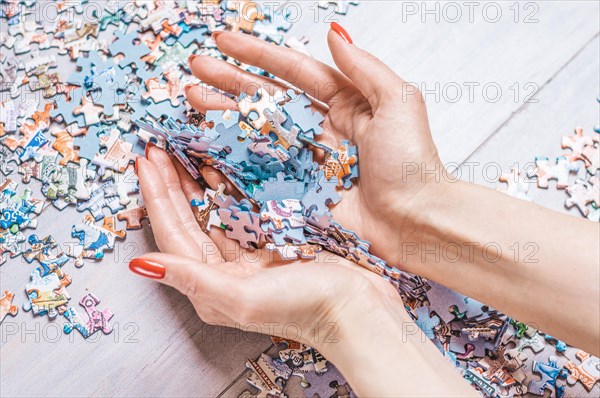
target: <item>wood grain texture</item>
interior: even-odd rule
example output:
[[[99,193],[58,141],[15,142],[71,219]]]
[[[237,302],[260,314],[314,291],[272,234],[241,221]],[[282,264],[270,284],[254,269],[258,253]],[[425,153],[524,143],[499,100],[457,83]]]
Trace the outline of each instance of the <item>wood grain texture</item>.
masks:
[[[444,160],[456,162],[496,160],[505,169],[514,161],[531,161],[536,154],[554,156],[560,152],[560,137],[579,124],[589,129],[597,122],[598,108],[594,98],[598,95],[598,4],[594,2],[539,2],[538,24],[515,23],[510,14],[492,24],[475,15],[474,24],[463,18],[459,23],[421,21],[418,15],[401,20],[402,3],[394,1],[366,1],[357,8],[352,8],[346,17],[336,16],[348,30],[358,45],[373,52],[407,80],[428,88],[457,84],[466,91],[465,83],[498,83],[503,90],[501,98],[494,104],[475,92],[474,101],[469,101],[467,91],[456,104],[443,97],[426,96],[434,135]],[[101,262],[76,269],[69,263],[64,270],[73,274],[74,282],[68,289],[75,304],[89,290],[102,298],[101,308],[108,307],[114,311],[115,332],[96,341],[84,341],[75,331],[70,337],[61,333],[63,318],[50,322],[20,310],[16,318],[7,318],[0,327],[0,392],[2,396],[171,396],[230,397],[245,389],[244,364],[247,357],[256,357],[271,346],[268,337],[208,326],[199,320],[188,301],[175,290],[132,276],[127,269],[128,259],[156,249],[150,227],[128,233],[127,240]],[[290,33],[297,36],[306,35],[310,38],[309,49],[316,57],[332,63],[325,41],[327,27],[324,13],[315,18],[308,2],[301,2],[302,16]],[[73,209],[60,213],[50,206],[40,217],[38,230],[26,231],[41,236],[52,234],[60,242],[71,242],[70,226],[80,221],[82,215]],[[10,260],[0,268],[0,288],[17,292],[16,306],[25,301],[23,290],[33,266],[18,258]],[[514,100],[510,87],[515,83],[533,83],[543,88],[537,97],[539,103],[526,105]],[[542,204],[561,209],[561,201],[550,190],[533,196]],[[33,184],[34,192],[39,192],[39,185]]]

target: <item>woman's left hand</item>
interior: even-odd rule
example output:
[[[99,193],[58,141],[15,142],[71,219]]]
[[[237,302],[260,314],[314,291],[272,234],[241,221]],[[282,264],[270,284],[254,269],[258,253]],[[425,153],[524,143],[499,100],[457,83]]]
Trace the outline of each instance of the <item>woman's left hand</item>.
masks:
[[[348,311],[353,315],[372,306],[380,306],[383,300],[392,300],[403,312],[401,300],[393,287],[378,276],[344,259],[328,253],[321,253],[315,261],[301,260],[290,263],[278,261],[267,250],[246,251],[236,242],[227,238],[221,228],[213,227],[207,235],[199,226],[189,203],[193,198],[204,199],[204,192],[181,165],[160,148],[150,146],[147,152],[148,159],[139,158],[136,164],[142,194],[147,208],[157,245],[162,253],[151,253],[132,261],[129,268],[134,272],[174,287],[189,298],[199,315],[205,322],[261,332],[294,339],[319,348],[319,342],[315,340],[317,326],[322,332],[333,331],[340,327],[340,321]],[[290,336],[285,336],[288,328]]]

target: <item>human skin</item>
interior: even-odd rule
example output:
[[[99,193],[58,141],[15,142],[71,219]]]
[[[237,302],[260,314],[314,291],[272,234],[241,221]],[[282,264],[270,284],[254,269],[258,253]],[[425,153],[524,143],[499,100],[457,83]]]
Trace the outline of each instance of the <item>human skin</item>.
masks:
[[[430,132],[425,105],[420,95],[378,59],[357,47],[339,25],[333,25],[327,39],[337,70],[293,50],[275,46],[246,35],[226,32],[213,36],[220,50],[240,62],[257,66],[311,95],[315,100],[314,109],[324,114],[322,142],[334,148],[347,138],[359,148],[360,178],[351,189],[341,192],[343,200],[331,210],[334,220],[372,242],[372,251],[393,266],[430,278],[598,356],[600,351],[598,327],[600,309],[599,274],[600,252],[590,249],[598,246],[598,227],[593,223],[563,215],[476,185],[455,180],[445,172]],[[236,243],[226,239],[222,230],[213,228],[208,236],[198,227],[189,205],[190,198],[203,198],[203,191],[187,173],[162,150],[150,146],[145,159],[140,158],[136,164],[142,190],[160,252],[149,254],[130,263],[131,270],[175,287],[190,298],[201,318],[207,322],[243,328],[249,324],[270,325],[269,334],[284,335],[283,325],[294,323],[304,332],[316,326],[326,334],[332,324],[336,326],[335,342],[305,332],[297,339],[317,348],[340,369],[360,396],[468,396],[476,394],[434,347],[418,334],[408,332],[414,326],[395,290],[379,277],[339,257],[321,257],[316,261],[278,262],[261,250],[250,262]],[[260,86],[271,92],[286,87],[282,81],[252,75],[229,63],[203,56],[190,58],[191,71],[204,82],[236,96],[243,92],[253,95]],[[188,102],[198,110],[236,109],[236,102],[201,85],[186,88]],[[430,256],[427,249],[451,245],[470,248],[459,257]],[[514,242],[521,246],[532,241],[538,249],[533,262],[525,256],[514,256]],[[200,171],[213,189],[226,179],[207,168]],[[491,242],[500,250],[500,257],[480,249]],[[433,176],[425,170],[439,170],[439,177]],[[402,384],[388,382],[397,379],[401,375]]]

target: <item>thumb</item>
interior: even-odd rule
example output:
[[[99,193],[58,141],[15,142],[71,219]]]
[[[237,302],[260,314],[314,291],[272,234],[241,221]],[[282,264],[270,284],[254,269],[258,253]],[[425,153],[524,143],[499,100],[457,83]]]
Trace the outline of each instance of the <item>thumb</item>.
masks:
[[[350,36],[342,26],[332,21],[330,30],[328,34],[328,44],[335,63],[340,71],[346,75],[369,102],[373,109],[377,109],[382,102],[383,99],[391,97],[394,93],[393,87],[401,86],[405,83],[399,76],[380,60],[371,54],[361,49],[354,45]]]
[[[133,259],[129,264],[129,269],[136,274],[147,278],[156,280],[172,287],[189,297],[197,297],[200,295],[212,296],[217,295],[221,296],[231,290],[226,287],[230,281],[231,276],[222,272],[208,264],[191,258],[163,253],[149,253],[139,258]]]

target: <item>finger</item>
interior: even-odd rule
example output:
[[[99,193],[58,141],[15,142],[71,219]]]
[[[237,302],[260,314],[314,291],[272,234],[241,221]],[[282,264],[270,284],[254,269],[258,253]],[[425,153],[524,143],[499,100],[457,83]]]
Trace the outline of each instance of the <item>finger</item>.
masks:
[[[214,39],[217,45],[222,52],[242,62],[256,66],[292,84],[318,100],[327,103],[338,92],[351,85],[350,81],[336,70],[315,59],[294,50],[271,44],[258,38],[245,34],[229,32],[220,32]]]
[[[185,90],[187,99],[191,106],[200,112],[205,113],[210,110],[237,110],[237,104],[233,99],[229,98],[221,93],[206,85],[202,84],[198,85],[188,85]]]
[[[257,92],[260,87],[265,88],[271,96],[277,91],[286,91],[288,88],[272,79],[262,76],[250,73],[236,66],[224,61],[208,56],[196,56],[191,59],[190,63],[190,67],[194,75],[200,79],[201,81],[218,89],[238,96],[243,93],[253,96]]]
[[[396,88],[402,88],[406,83],[386,65],[381,61],[371,54],[359,48],[345,39],[342,34],[348,35],[344,30],[340,34],[340,28],[343,29],[338,24],[332,23],[332,27],[328,34],[328,42],[334,61],[337,66],[352,82],[361,93],[367,98],[373,109],[377,109],[381,103],[383,99],[390,97],[392,94],[397,96]]]
[[[225,261],[234,261],[238,256],[240,252],[240,248],[238,242],[227,238],[225,232],[219,226],[210,228],[208,236],[217,247],[207,247],[204,251],[206,257],[209,258],[208,253],[213,252],[218,253],[220,257],[225,259]],[[204,198],[204,192],[197,183],[179,162],[174,162],[180,180],[182,189],[188,203],[192,201],[192,199],[203,200]],[[218,190],[217,186],[212,190]]]
[[[206,261],[216,261],[222,259],[217,247],[210,237],[205,234],[200,227],[197,222],[190,205],[190,201],[186,198],[178,172],[170,156],[163,150],[152,145],[146,147],[146,156],[157,168],[167,189],[172,204],[179,217],[179,220],[184,231],[193,238],[197,245],[203,253],[203,258],[206,257]]]
[[[172,287],[194,300],[199,302],[203,305],[219,309],[224,312],[235,306],[236,288],[236,275],[221,271],[219,267],[187,257],[163,253],[150,253],[130,261],[129,266],[131,271],[146,278],[153,279]]]
[[[169,253],[201,257],[202,253],[200,249],[190,235],[184,231],[178,215],[168,193],[168,189],[164,183],[159,172],[154,164],[142,157],[138,157],[136,163],[141,193],[145,203],[152,226],[157,245],[161,251]]]

